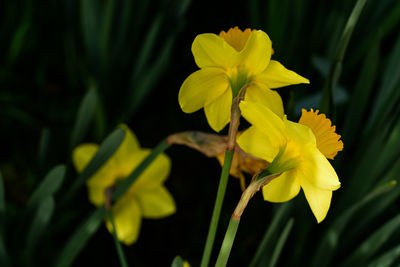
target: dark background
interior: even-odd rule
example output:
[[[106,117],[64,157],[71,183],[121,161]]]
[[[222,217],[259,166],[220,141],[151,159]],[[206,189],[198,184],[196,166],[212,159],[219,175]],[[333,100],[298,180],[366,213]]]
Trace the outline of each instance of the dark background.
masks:
[[[127,123],[136,134],[142,146],[151,148],[171,133],[188,130],[212,132],[202,111],[187,115],[181,111],[177,99],[179,88],[186,77],[197,69],[190,50],[191,44],[197,34],[209,32],[217,34],[232,27],[262,29],[270,35],[275,53],[272,58],[310,80],[311,84],[278,89],[284,100],[289,119],[297,120],[301,107],[318,108],[328,72],[335,55],[341,34],[355,2],[342,0],[328,1],[265,1],[257,0],[236,2],[218,1],[99,1],[27,1],[4,1],[0,3],[0,134],[1,141],[0,167],[3,177],[7,207],[7,243],[12,259],[21,255],[19,244],[23,238],[14,225],[28,225],[28,221],[21,222],[21,214],[31,194],[47,172],[56,164],[67,163],[67,176],[55,199],[60,198],[77,176],[71,162],[71,134],[81,101],[90,88],[96,88],[99,100],[94,118],[81,142],[100,142],[121,122]],[[321,238],[332,222],[351,205],[358,202],[382,180],[398,179],[399,149],[391,152],[389,161],[377,162],[378,154],[369,151],[374,161],[362,157],[378,134],[365,126],[371,118],[376,100],[388,101],[389,111],[379,113],[380,120],[391,125],[384,136],[399,139],[398,135],[389,135],[399,129],[399,90],[384,91],[385,81],[398,87],[399,70],[390,59],[398,55],[400,9],[397,1],[370,0],[366,5],[356,25],[345,55],[333,112],[338,134],[349,133],[343,140],[346,148],[334,164],[344,187],[333,194],[332,208],[324,222],[317,224],[302,193],[289,204],[290,212],[284,216],[295,218],[295,225],[283,250],[277,266],[308,266]],[[218,162],[186,147],[173,146],[166,152],[172,160],[172,170],[166,185],[177,202],[177,214],[161,220],[143,220],[138,242],[124,249],[131,266],[167,266],[177,254],[196,266],[200,262],[219,179],[220,167]],[[247,266],[275,212],[284,204],[265,203],[259,193],[250,203],[243,216],[229,262],[231,266]],[[93,207],[87,202],[86,188],[82,188],[66,210],[57,210],[52,219],[56,228],[44,235],[33,264],[42,266],[51,264],[76,226]],[[102,225],[75,261],[75,266],[118,266],[118,259],[111,236]],[[368,235],[399,212],[397,192],[392,202],[351,237],[342,239],[330,264],[334,266],[350,255]],[[241,194],[238,180],[230,177],[213,255],[215,259],[231,214]],[[369,168],[371,163],[388,172],[370,171],[375,175],[368,186],[356,193],[348,186],[355,170]],[[355,121],[348,122],[349,115],[361,100],[364,104]],[[379,251],[385,251],[397,244],[398,230]],[[357,218],[368,213],[366,209],[352,219],[346,231],[357,228]],[[41,142],[47,142],[46,150],[40,152]],[[365,88],[355,99],[357,88]]]

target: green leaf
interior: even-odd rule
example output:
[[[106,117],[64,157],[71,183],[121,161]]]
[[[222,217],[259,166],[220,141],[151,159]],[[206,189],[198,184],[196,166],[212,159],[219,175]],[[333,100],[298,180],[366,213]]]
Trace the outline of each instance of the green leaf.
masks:
[[[273,253],[271,259],[269,266],[271,267],[275,267],[278,261],[280,255],[288,237],[290,233],[294,223],[294,219],[292,217],[287,223],[285,226],[285,227],[280,236],[276,245]]]
[[[261,25],[260,20],[260,15],[259,17],[260,11],[260,2],[257,0],[250,0],[249,3],[249,15],[251,28],[257,29],[255,28],[260,28]]]
[[[374,129],[373,133],[359,141],[359,145],[354,156],[357,160],[358,164],[354,166],[346,166],[352,178],[349,182],[344,192],[352,199],[358,199],[368,192],[379,180],[394,163],[399,158],[400,152],[400,144],[396,140],[397,136],[394,126],[393,128],[394,122],[400,120],[395,116],[386,119],[381,127]],[[344,197],[340,204],[344,206],[348,205],[348,199]],[[369,163],[374,162],[374,165]],[[377,155],[381,155],[378,158]]]
[[[31,211],[33,208],[41,203],[50,196],[57,192],[61,186],[65,175],[66,169],[65,165],[58,165],[50,170],[43,180],[36,189],[30,198],[27,205],[27,211]]]
[[[153,50],[160,32],[161,27],[163,19],[163,13],[159,13],[155,19],[154,20],[142,44],[142,46],[138,55],[139,56],[137,60],[136,59],[135,67],[133,75],[134,80],[138,79],[143,70],[146,63],[148,63]]]
[[[375,26],[366,31],[369,33],[364,39],[359,41],[356,49],[354,49],[346,62],[346,69],[350,71],[356,68],[359,61],[363,58],[370,47],[372,46],[376,36],[376,32],[380,31],[382,39],[391,38],[390,35],[397,31],[398,26],[397,26],[400,21],[400,1],[391,1],[392,3],[383,4],[379,6],[382,11],[382,6],[390,6],[389,10],[385,12],[381,12],[382,14],[377,18],[375,23],[371,23],[369,19],[368,23]],[[373,13],[374,15],[378,13],[374,9]]]
[[[171,265],[171,267],[183,267],[183,261],[181,257],[179,256],[175,256],[175,257],[172,262]]]
[[[113,20],[115,12],[115,7],[116,1],[112,0],[107,0],[104,4],[104,8],[101,23],[101,41],[102,59],[104,66],[108,65],[109,61],[108,57],[110,53],[109,44],[109,42],[111,38]]]
[[[366,0],[357,0],[357,1],[348,19],[339,41],[334,59],[330,68],[329,75],[327,79],[323,90],[323,94],[321,102],[320,107],[321,112],[327,114],[330,118],[334,107],[333,104],[335,101],[335,90],[340,76],[342,71],[342,62],[355,26],[364,7]]]
[[[27,265],[32,265],[32,260],[33,256],[41,237],[47,228],[54,211],[55,206],[55,202],[53,196],[49,195],[46,198],[42,199],[38,207],[35,215],[31,224],[30,225],[30,229],[27,238],[25,249],[25,255],[24,259],[26,260]]]
[[[249,266],[254,267],[258,264],[260,260],[263,255],[267,256],[269,251],[272,251],[272,249],[275,243],[275,238],[272,237],[278,232],[282,222],[284,215],[286,215],[290,206],[291,205],[287,203],[279,206],[278,211],[273,215],[272,220],[269,224],[268,228],[266,230],[262,240],[259,245],[257,249]]]
[[[314,257],[311,266],[317,267],[326,266],[331,260],[335,251],[338,247],[339,239],[344,230],[349,223],[352,217],[361,209],[371,203],[379,197],[386,193],[394,187],[396,183],[390,182],[376,188],[359,201],[347,208],[332,224],[327,230],[319,244],[314,254]]]
[[[357,240],[361,236],[363,236],[370,226],[372,222],[373,223],[385,213],[395,201],[399,198],[400,194],[400,187],[398,185],[388,192],[382,195],[375,199],[375,201],[371,202],[365,207],[356,215],[358,220],[357,228],[349,232],[346,232],[346,238],[349,240]],[[347,248],[352,249],[352,245],[350,243],[347,247],[344,243],[343,248]],[[392,180],[391,184],[397,184],[396,180]],[[396,175],[397,177],[399,172],[397,172]]]
[[[102,166],[107,162],[109,158],[113,155],[118,148],[122,142],[125,136],[125,132],[122,128],[117,128],[103,141],[98,150],[86,167],[71,186],[70,186],[69,190],[65,195],[64,201],[69,200],[82,185]]]
[[[366,112],[370,98],[374,82],[378,74],[379,61],[380,51],[381,35],[377,32],[374,39],[375,40],[368,53],[353,92],[348,106],[345,124],[344,128],[343,139],[347,144],[352,144],[358,133],[362,119]]]
[[[86,50],[92,74],[97,78],[99,78],[101,69],[100,62],[101,64],[100,33],[100,23],[99,15],[100,13],[99,2],[95,0],[87,0],[83,1],[80,1],[81,21],[81,29],[83,37],[84,43],[86,46]]]
[[[400,258],[400,245],[399,245],[387,251],[373,260],[371,262],[368,266],[369,267],[388,267],[393,266],[393,264],[396,260]]]
[[[348,257],[343,264],[343,266],[361,266],[368,262],[368,261],[389,239],[399,229],[400,225],[400,214],[386,223],[372,234],[355,250],[353,254]]]
[[[383,73],[382,83],[378,91],[378,94],[375,100],[375,103],[373,107],[372,114],[368,121],[367,129],[369,130],[375,129],[381,124],[385,122],[385,117],[390,115],[390,113],[393,107],[397,106],[398,101],[400,98],[400,75],[398,75],[398,69],[400,69],[400,36],[398,36],[392,51],[388,57],[389,60],[385,66],[385,69]]]
[[[20,23],[16,29],[10,43],[8,55],[8,60],[11,64],[15,62],[21,54],[21,53],[26,46],[26,41],[29,40],[29,32],[31,29],[33,24],[32,22],[33,6],[32,1],[25,1],[23,10],[24,14],[23,15]]]
[[[169,61],[172,49],[174,38],[171,36],[165,44],[159,56],[156,61],[152,65],[150,69],[145,72],[141,78],[137,80],[132,80],[135,82],[132,86],[132,93],[129,99],[130,99],[128,114],[125,119],[125,120],[129,119],[132,114],[138,109],[145,98],[151,91],[155,84],[158,80],[158,78],[165,69]]]
[[[86,245],[92,236],[97,231],[101,224],[106,213],[104,206],[97,209],[88,216],[79,226],[74,232],[67,242],[65,246],[58,257],[55,266],[58,267],[65,267],[70,266],[78,255]]]
[[[289,16],[289,10],[291,6],[288,0],[270,0],[267,4],[267,9],[268,15],[263,17],[267,20],[267,29],[268,33],[273,41],[275,47],[283,47],[285,32],[287,25],[288,20],[284,20],[280,18],[286,17],[285,18]]]
[[[71,137],[70,148],[71,150],[79,144],[83,139],[87,133],[91,122],[93,120],[98,100],[97,92],[95,87],[91,87],[83,99],[80,105],[72,132]]]

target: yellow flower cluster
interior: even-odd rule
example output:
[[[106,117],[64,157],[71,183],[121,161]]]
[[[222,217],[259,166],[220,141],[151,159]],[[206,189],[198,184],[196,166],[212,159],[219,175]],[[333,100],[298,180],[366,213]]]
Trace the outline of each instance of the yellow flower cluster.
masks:
[[[165,217],[175,213],[176,208],[174,200],[168,191],[163,185],[170,172],[170,159],[164,154],[160,154],[138,178],[127,191],[113,206],[111,210],[115,221],[117,233],[120,241],[128,245],[134,243],[138,237],[141,224],[141,217],[146,218],[155,219]],[[146,157],[151,153],[150,149],[141,148],[136,137],[125,124],[120,126],[125,132],[125,136],[122,143],[113,155],[87,182],[89,199],[95,206],[102,206],[105,202],[105,189],[114,187],[129,175],[142,161]],[[82,172],[100,147],[96,144],[90,143],[80,145],[73,150],[73,162],[78,172]],[[112,232],[112,225],[108,218],[106,224],[109,231]]]
[[[201,69],[193,73],[183,82],[179,92],[179,103],[183,111],[189,113],[204,108],[205,114],[210,126],[217,132],[221,130],[229,123],[232,101],[239,91],[246,87],[244,99],[239,105],[242,115],[252,126],[243,132],[237,139],[238,146],[246,152],[270,163],[266,169],[270,174],[281,174],[263,187],[263,195],[265,200],[273,202],[284,202],[293,198],[303,189],[306,198],[318,222],[325,218],[330,206],[332,192],[341,186],[337,174],[327,159],[333,159],[339,151],[343,150],[343,143],[335,132],[335,128],[325,116],[317,112],[304,110],[298,123],[287,120],[285,115],[281,98],[277,92],[270,89],[301,83],[310,83],[307,79],[287,69],[278,62],[270,59],[273,53],[271,41],[266,33],[260,30],[248,30],[242,31],[236,27],[226,32],[222,31],[219,36],[211,33],[201,34],[196,37],[192,45],[192,51],[196,64]]]
[[[248,29],[243,32],[237,28],[231,29],[226,33],[222,31],[219,36],[211,33],[201,34],[196,37],[192,45],[192,51],[196,64],[201,69],[193,73],[184,81],[180,89],[178,99],[182,110],[188,114],[203,108],[208,121],[211,128],[218,132],[226,126],[230,119],[232,100],[243,87],[247,87],[245,96],[247,100],[262,104],[268,107],[280,117],[284,116],[282,100],[278,93],[272,89],[299,83],[309,83],[309,81],[294,72],[287,69],[277,61],[271,60],[272,50],[272,44],[267,34],[262,31],[252,31]]]

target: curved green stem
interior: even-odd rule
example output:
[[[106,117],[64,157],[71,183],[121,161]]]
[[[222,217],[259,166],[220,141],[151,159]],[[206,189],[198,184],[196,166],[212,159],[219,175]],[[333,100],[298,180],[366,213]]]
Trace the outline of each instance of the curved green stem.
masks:
[[[210,260],[212,249],[219,220],[221,210],[225,193],[229,175],[230,168],[234,152],[234,151],[230,150],[226,150],[225,155],[224,162],[221,174],[217,195],[211,220],[205,246],[201,263],[200,267],[204,267],[208,266]]]
[[[219,255],[215,266],[218,267],[222,267],[226,266],[230,253],[236,234],[240,222],[240,218],[236,219],[232,217],[229,223],[229,225],[222,244],[221,247]]]

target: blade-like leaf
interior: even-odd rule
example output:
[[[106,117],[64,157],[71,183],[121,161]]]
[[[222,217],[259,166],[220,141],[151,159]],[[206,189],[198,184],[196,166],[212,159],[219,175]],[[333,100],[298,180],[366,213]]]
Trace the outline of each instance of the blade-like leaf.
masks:
[[[97,209],[88,216],[79,226],[75,231],[66,244],[61,253],[57,259],[55,266],[58,267],[66,267],[71,265],[77,256],[86,245],[92,236],[97,231],[101,224],[106,213],[104,206]]]
[[[79,144],[83,139],[87,133],[91,122],[93,119],[96,109],[98,98],[96,88],[92,87],[87,93],[83,99],[81,103],[76,117],[75,124],[72,131],[71,137],[70,148],[71,150]]]
[[[162,71],[167,67],[167,63],[170,58],[174,37],[170,37],[165,44],[157,60],[153,63],[151,68],[142,76],[140,80],[134,80],[132,87],[136,89],[131,91],[132,93],[129,99],[131,99],[129,106],[128,114],[126,116],[124,120],[129,119],[132,114],[137,110],[145,98],[151,91],[157,81],[157,77],[161,75]]]
[[[323,90],[323,94],[321,102],[320,107],[321,112],[327,114],[332,115],[333,106],[335,95],[335,90],[340,76],[342,71],[342,62],[355,26],[364,7],[366,0],[357,0],[357,1],[348,19],[345,27],[342,33],[340,41],[339,41],[334,59],[330,68],[329,75],[327,79]]]
[[[349,256],[347,260],[343,264],[343,266],[361,266],[368,262],[369,259],[374,256],[376,252],[380,249],[399,228],[400,226],[400,214],[386,223],[371,235],[355,250],[353,254]]]
[[[249,266],[253,267],[257,266],[258,262],[259,262],[262,255],[267,255],[268,251],[272,250],[273,247],[276,239],[272,238],[274,234],[278,232],[285,214],[287,214],[287,212],[290,206],[289,203],[287,203],[280,206],[279,206],[278,210],[274,215],[271,222],[266,230],[262,240],[259,245],[255,254]]]
[[[385,67],[385,71],[383,73],[382,84],[378,91],[378,95],[375,101],[375,104],[372,111],[372,114],[368,121],[367,129],[370,130],[375,129],[379,123],[384,123],[383,117],[388,114],[394,105],[397,105],[400,94],[399,86],[400,78],[399,72],[400,66],[400,35],[396,41],[392,51],[389,56],[389,59]]]
[[[396,260],[400,258],[400,245],[397,246],[387,251],[372,261],[368,266],[369,267],[388,267],[393,266],[393,264]]]
[[[379,187],[378,187],[367,195],[361,200],[357,202],[344,211],[332,224],[326,232],[318,246],[314,254],[313,252],[314,258],[311,266],[316,267],[327,266],[331,260],[335,251],[338,247],[339,238],[348,224],[350,220],[356,213],[358,211],[377,198],[382,195],[386,193],[393,188],[397,184],[394,182],[390,182]]]
[[[62,165],[58,165],[48,172],[43,181],[39,185],[30,198],[27,205],[27,210],[30,211],[36,206],[41,203],[50,196],[57,192],[61,186],[64,178],[66,169],[65,165],[60,164]]]
[[[118,128],[112,132],[101,144],[99,149],[87,166],[70,187],[68,192],[65,195],[65,201],[70,199],[73,195],[78,189],[80,187],[110,158],[118,148],[122,142],[124,138],[125,134],[124,129]]]
[[[30,229],[28,234],[24,253],[25,255],[24,259],[27,265],[33,266],[32,259],[38,243],[42,235],[47,228],[54,211],[55,205],[53,196],[49,195],[40,202],[37,209],[36,213],[30,226]]]
[[[100,53],[100,35],[99,2],[95,0],[86,0],[84,1],[80,1],[80,7],[81,28],[84,42],[86,46],[86,50],[92,74],[97,78],[99,78],[101,68],[100,64],[101,60]]]
[[[379,31],[375,36],[374,42],[366,58],[357,83],[352,94],[349,102],[345,124],[344,128],[343,139],[345,143],[350,144],[351,145],[357,134],[357,131],[362,120],[363,115],[365,115],[367,106],[370,99],[371,94],[375,79],[378,73],[379,60],[380,50],[379,51],[381,41]]]
[[[183,261],[181,257],[180,256],[176,256],[173,260],[171,264],[171,267],[183,267],[184,265],[183,266]]]
[[[287,223],[285,226],[285,227],[280,236],[276,245],[273,253],[271,259],[269,266],[271,267],[275,267],[278,261],[280,255],[288,237],[290,233],[294,223],[294,219],[292,217]]]

